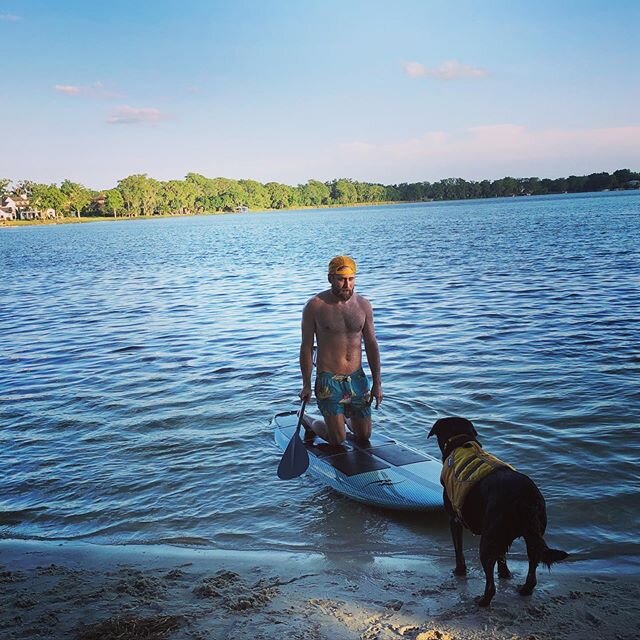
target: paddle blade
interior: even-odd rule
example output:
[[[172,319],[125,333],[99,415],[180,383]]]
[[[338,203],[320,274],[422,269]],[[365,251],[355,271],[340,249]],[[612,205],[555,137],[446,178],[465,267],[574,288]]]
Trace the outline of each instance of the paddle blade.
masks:
[[[300,438],[298,430],[295,431],[282,457],[278,467],[277,474],[280,479],[287,480],[298,477],[306,471],[309,465],[309,456],[304,444]]]

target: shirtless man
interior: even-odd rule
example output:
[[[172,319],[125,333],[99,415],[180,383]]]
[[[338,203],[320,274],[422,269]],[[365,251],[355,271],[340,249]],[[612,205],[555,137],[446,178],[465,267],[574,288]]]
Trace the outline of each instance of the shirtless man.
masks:
[[[373,315],[370,303],[354,291],[355,286],[356,266],[354,260],[347,256],[336,256],[329,262],[328,277],[331,288],[311,298],[304,307],[302,321],[302,339],[300,351],[300,362],[303,384],[300,396],[303,401],[311,400],[311,384],[314,335],[317,342],[317,371],[315,390],[318,406],[325,420],[305,417],[303,423],[306,431],[305,440],[310,441],[317,435],[331,444],[342,444],[346,438],[345,418],[350,418],[350,428],[359,441],[367,441],[371,434],[371,403],[374,397],[376,410],[383,399],[381,383],[379,350],[374,330]],[[370,392],[367,378],[362,368],[362,343],[363,339],[367,358],[372,376],[372,387]]]

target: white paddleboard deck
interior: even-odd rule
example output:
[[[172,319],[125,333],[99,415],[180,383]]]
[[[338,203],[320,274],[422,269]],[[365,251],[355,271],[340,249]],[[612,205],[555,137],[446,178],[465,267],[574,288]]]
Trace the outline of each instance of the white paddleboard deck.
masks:
[[[440,460],[394,440],[375,434],[366,445],[357,444],[349,432],[346,443],[334,447],[317,437],[312,444],[304,443],[309,455],[308,474],[340,493],[352,499],[374,506],[404,510],[430,510],[443,508],[442,489],[440,478],[442,464]],[[285,450],[297,426],[297,413],[292,411],[278,414],[272,420],[275,443],[281,451]]]

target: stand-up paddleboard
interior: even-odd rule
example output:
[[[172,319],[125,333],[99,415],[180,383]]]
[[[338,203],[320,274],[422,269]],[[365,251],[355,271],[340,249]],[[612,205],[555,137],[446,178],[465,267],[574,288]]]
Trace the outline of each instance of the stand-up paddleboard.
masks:
[[[359,445],[349,432],[343,445],[333,446],[318,438],[312,443],[304,443],[309,455],[308,472],[314,477],[338,492],[352,499],[374,506],[404,510],[423,510],[443,508],[441,478],[442,463],[435,458],[391,439],[374,434],[366,445]],[[297,412],[291,411],[278,414],[272,419],[275,443],[284,452],[296,428]]]

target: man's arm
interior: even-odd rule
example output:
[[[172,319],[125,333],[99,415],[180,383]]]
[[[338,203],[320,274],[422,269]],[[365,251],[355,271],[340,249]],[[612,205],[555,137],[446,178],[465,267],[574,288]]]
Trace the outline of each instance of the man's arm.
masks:
[[[301,401],[311,401],[311,380],[313,364],[313,350],[315,330],[315,322],[312,301],[311,299],[305,306],[302,316],[302,326],[301,324],[302,336],[299,359],[302,378],[302,389],[300,392]]]
[[[375,333],[372,308],[369,302],[365,300],[366,308],[365,323],[362,331],[367,359],[372,376],[372,396],[376,401],[376,410],[382,402],[383,396],[381,381],[381,370],[379,349]]]

